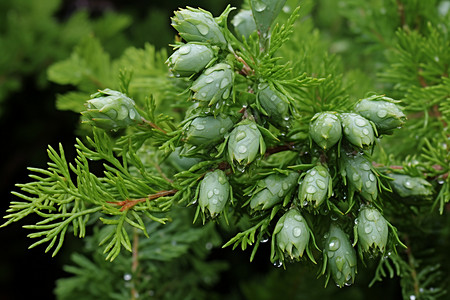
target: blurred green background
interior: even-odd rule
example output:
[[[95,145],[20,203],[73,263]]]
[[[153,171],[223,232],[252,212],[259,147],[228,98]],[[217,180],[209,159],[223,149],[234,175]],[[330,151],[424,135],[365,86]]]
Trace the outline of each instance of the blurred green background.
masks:
[[[166,47],[170,51],[168,44],[174,40],[175,32],[170,25],[170,15],[179,7],[191,6],[205,8],[216,16],[220,14],[228,3],[239,8],[242,0],[186,1],[177,0],[155,1],[81,0],[0,0],[0,122],[2,130],[3,161],[0,165],[1,215],[15,198],[11,193],[15,183],[26,182],[28,173],[26,166],[45,167],[47,160],[46,145],[57,147],[59,142],[65,147],[67,157],[71,157],[79,116],[71,112],[55,110],[56,95],[72,90],[72,86],[61,86],[48,81],[46,71],[50,65],[69,56],[76,45],[86,36],[94,36],[98,38],[107,52],[114,58],[119,56],[125,48],[131,46],[142,47],[148,42],[159,48]],[[50,254],[43,254],[43,247],[28,250],[31,241],[25,237],[28,233],[21,226],[32,223],[31,219],[0,229],[1,248],[0,253],[0,299],[52,299],[56,279],[66,275],[62,270],[62,265],[68,263],[71,250],[83,245],[78,239],[68,237],[63,250],[53,259]],[[370,61],[368,52],[353,53],[349,42],[353,37],[345,18],[336,13],[337,1],[324,0],[315,2],[312,11],[313,24],[321,30],[322,37],[330,46],[330,51],[342,54],[346,69],[360,65],[361,72],[370,69],[369,76],[376,74],[372,64],[360,64],[361,60]],[[259,283],[259,270],[262,274],[272,267],[267,259],[269,249],[263,249],[250,270],[239,272],[239,280],[252,279],[247,285],[249,292]],[[370,299],[379,299],[388,293],[393,299],[400,299],[397,280],[389,280],[381,288],[370,290]],[[213,253],[229,261],[232,267],[241,268],[240,262],[248,259],[248,253],[227,249]],[[303,277],[315,276],[303,269],[300,274],[297,268],[291,268],[286,272],[272,272],[271,276],[289,279],[296,278],[293,284],[300,284]],[[361,278],[361,289],[344,289],[348,299],[365,299],[363,292],[371,278]],[[315,281],[314,286],[302,286],[322,292],[323,279]],[[232,282],[234,273],[226,273],[223,280]],[[261,278],[261,282],[270,284],[270,278]],[[225,289],[229,286],[224,282],[217,289]],[[263,295],[253,295],[252,299],[262,299]],[[373,52],[369,55],[381,55]],[[304,1],[310,5],[312,1]]]

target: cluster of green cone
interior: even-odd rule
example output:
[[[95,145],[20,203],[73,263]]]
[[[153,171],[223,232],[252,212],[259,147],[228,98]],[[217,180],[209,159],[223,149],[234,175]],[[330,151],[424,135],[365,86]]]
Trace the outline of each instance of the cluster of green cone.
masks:
[[[259,161],[264,159],[268,142],[280,142],[269,129],[271,125],[282,133],[289,128],[294,117],[291,111],[291,104],[283,94],[263,79],[253,83],[252,90],[254,97],[250,107],[234,107],[234,79],[240,71],[233,56],[226,26],[229,9],[216,19],[208,12],[200,9],[187,8],[176,11],[171,23],[186,43],[177,44],[167,63],[174,78],[184,78],[189,84],[189,99],[194,102],[180,126],[182,134],[176,149],[168,158],[178,171],[192,170],[197,164],[212,160],[207,170],[194,179],[199,211],[208,218],[214,219],[227,212],[246,208],[249,215],[264,215],[271,220],[272,261],[301,260],[305,252],[315,264],[313,249],[323,253],[323,272],[340,287],[353,283],[357,272],[356,246],[363,259],[363,253],[383,254],[388,246],[389,223],[383,216],[379,199],[380,175],[373,165],[367,152],[381,134],[390,134],[404,123],[405,117],[395,100],[382,96],[374,96],[361,100],[348,112],[323,111],[314,115],[310,120],[309,134],[314,143],[309,144],[312,151],[319,148],[310,164],[292,165],[277,169],[258,171]],[[93,99],[88,101],[87,110],[83,114],[88,122],[108,130],[122,128],[143,122],[135,107],[134,102],[125,95],[114,91],[106,90],[93,95]],[[247,39],[258,31],[261,41],[285,1],[261,1],[250,9],[239,12],[232,21],[239,40]],[[393,190],[402,196],[414,195],[413,186],[422,194],[430,192],[427,183],[404,175],[391,174]],[[315,232],[315,225],[318,219],[327,221],[328,232]],[[343,219],[354,221],[354,242],[350,242],[348,226]],[[201,157],[188,157],[189,149],[203,150]],[[243,179],[251,166],[254,174],[250,184]],[[260,8],[270,6],[270,14]],[[315,235],[325,236],[316,242]],[[256,112],[260,118],[255,118],[252,112]],[[269,122],[260,123],[261,117]]]

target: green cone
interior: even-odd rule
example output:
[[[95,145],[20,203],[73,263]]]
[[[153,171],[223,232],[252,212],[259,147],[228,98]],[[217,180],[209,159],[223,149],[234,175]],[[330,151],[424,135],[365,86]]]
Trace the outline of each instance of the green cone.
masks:
[[[261,35],[267,36],[269,29],[276,18],[282,9],[287,0],[251,0],[250,2],[252,11],[255,21],[257,28]]]
[[[233,82],[234,74],[230,65],[223,63],[219,63],[207,69],[195,80],[190,88],[194,92],[193,99],[200,101],[204,101],[209,102],[209,106],[213,105],[219,101],[223,101],[228,99],[231,94],[231,90]]]
[[[142,123],[142,119],[135,107],[135,102],[124,94],[110,89],[104,89],[90,96],[92,99],[87,101],[86,105],[87,111],[82,112],[83,117],[83,122],[89,123],[94,126],[108,130],[114,130],[126,127],[133,124]]]
[[[228,157],[231,164],[236,160],[238,164],[245,165],[249,164],[254,161],[258,154],[264,154],[265,150],[265,144],[262,136],[255,123],[251,121],[247,120],[240,123],[234,128],[229,137],[228,144]]]
[[[310,128],[310,135],[314,142],[319,145],[322,149],[327,150],[336,144],[341,138],[342,134],[342,130],[341,123],[338,117],[336,112],[323,112],[313,115],[315,116],[311,119]]]
[[[236,32],[236,35],[240,38],[245,37],[243,38],[248,39],[252,33],[256,32],[256,24],[252,14],[252,10],[242,10],[237,14],[235,15],[231,22],[233,25]]]
[[[202,146],[212,145],[218,142],[224,138],[224,136],[234,125],[230,117],[224,116],[207,116],[205,117],[198,117],[194,119],[190,122],[185,134],[186,136],[186,142],[193,145],[204,145]]]
[[[223,34],[219,26],[212,16],[210,12],[200,9],[196,9],[189,7],[174,12],[175,16],[171,18],[173,27],[177,30],[182,38],[188,42],[202,42],[220,46],[222,48],[226,47],[227,43]]]
[[[199,199],[199,204],[203,212],[207,209],[210,213],[213,218],[222,212],[229,199],[230,187],[227,178],[225,174],[222,170],[218,169],[214,171],[207,173],[202,181],[200,186]]]
[[[396,101],[390,98],[382,96],[374,96],[360,100],[355,107],[355,111],[367,119],[372,121],[376,126],[379,133],[391,134],[393,130],[397,128],[402,126],[406,120],[406,117],[397,105],[398,101]]]
[[[357,270],[357,264],[356,251],[352,246],[346,234],[337,225],[331,224],[325,243],[324,253],[327,257],[328,265],[331,275],[337,286],[342,287],[354,283]]]
[[[365,146],[370,146],[374,141],[374,132],[372,126],[367,119],[357,114],[353,113],[340,113],[344,135],[349,142],[356,146],[361,148]]]
[[[412,177],[408,175],[398,174],[389,174],[388,176],[394,179],[394,180],[390,182],[391,187],[393,188],[394,192],[404,198],[409,197],[425,197],[430,196],[433,192],[432,186],[429,182],[424,179],[417,177]]]
[[[288,127],[290,115],[289,110],[289,105],[284,101],[270,88],[268,84],[260,84],[258,87],[257,100],[258,102],[270,118],[270,121],[276,125],[279,125],[283,127]]]
[[[177,147],[174,152],[173,152],[168,156],[167,160],[178,172],[184,171],[189,169],[193,166],[201,161],[201,159],[199,158],[181,156],[180,153],[182,148],[181,147]]]
[[[166,62],[169,66],[170,71],[177,76],[188,77],[203,70],[214,58],[215,54],[213,50],[208,46],[202,44],[192,43],[188,43],[181,46],[168,58]]]
[[[319,165],[307,171],[305,176],[302,181],[301,188],[299,191],[299,200],[302,207],[311,204],[315,208],[319,206],[328,198],[329,194],[329,186],[331,179],[331,177],[328,171],[325,167]]]
[[[255,193],[251,199],[250,204],[251,209],[256,210],[263,210],[268,209],[272,207],[276,204],[282,201],[287,194],[297,185],[297,180],[300,175],[296,172],[291,172],[289,175],[275,174],[270,175],[263,179],[258,182],[258,189],[259,191]]]
[[[358,245],[366,252],[373,250],[374,253],[377,248],[382,253],[384,252],[387,241],[388,235],[388,227],[387,222],[381,213],[377,209],[366,206],[363,206],[360,211],[356,222],[358,238]]]
[[[371,169],[370,163],[363,155],[359,154],[354,155],[342,153],[341,158],[341,164],[340,169],[341,175],[347,179],[350,186],[350,190],[354,191],[358,191],[362,197],[368,201],[375,201],[378,195],[377,181],[377,177]]]
[[[302,257],[305,250],[308,245],[310,237],[310,230],[306,222],[306,221],[297,209],[291,209],[280,218],[275,227],[272,238],[275,239],[275,245],[288,257],[292,259],[298,259]]]

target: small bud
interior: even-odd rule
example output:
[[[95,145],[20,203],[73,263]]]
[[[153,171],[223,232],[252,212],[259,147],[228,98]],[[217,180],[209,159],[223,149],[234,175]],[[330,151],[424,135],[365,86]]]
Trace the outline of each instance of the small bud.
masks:
[[[328,267],[334,281],[340,287],[354,283],[357,270],[357,264],[356,251],[352,246],[346,234],[336,225],[332,224],[325,243],[324,253],[328,258]]]
[[[193,43],[189,43],[181,46],[168,58],[166,62],[169,66],[169,70],[177,76],[188,77],[203,70],[214,58],[214,51],[208,46],[200,44]]]
[[[174,12],[175,16],[172,19],[172,25],[179,33],[182,38],[188,42],[201,42],[214,44],[224,48],[227,44],[224,36],[219,26],[211,14],[207,11],[200,9],[196,9],[189,7]]]
[[[388,235],[388,227],[387,222],[381,213],[377,209],[364,206],[359,212],[357,225],[358,241],[359,246],[366,252],[373,250],[375,253],[376,247],[382,253],[384,252],[387,241]]]
[[[275,174],[270,175],[263,179],[258,182],[258,187],[259,191],[255,193],[251,200],[250,205],[251,209],[256,210],[263,210],[268,209],[272,207],[276,204],[282,201],[285,196],[296,186],[299,175],[297,172],[291,172],[289,175]]]
[[[212,218],[213,218],[222,212],[229,198],[230,187],[227,178],[225,174],[222,170],[218,169],[214,171],[207,173],[203,179],[200,186],[199,200],[199,204],[203,212],[208,209],[210,213]]]
[[[307,203],[314,204],[315,209],[319,206],[327,199],[330,181],[331,181],[331,177],[328,171],[325,167],[319,165],[307,171],[301,185],[301,189],[299,189],[299,197],[300,203],[303,207],[305,200]]]
[[[87,122],[94,126],[108,130],[114,130],[127,127],[127,126],[143,122],[142,119],[135,107],[135,102],[124,94],[110,89],[105,89],[91,95],[92,100],[88,100],[86,104],[87,110],[81,113],[84,117],[83,122]]]
[[[256,32],[256,24],[252,14],[252,10],[242,10],[237,14],[235,15],[231,22],[233,25],[237,35],[240,38],[245,37],[243,38],[248,39],[252,33]]]
[[[284,101],[270,88],[268,84],[261,84],[257,87],[259,88],[257,95],[257,101],[265,111],[269,117],[271,122],[277,125],[284,127],[288,127],[290,115],[289,110],[289,104]]]
[[[336,112],[322,112],[314,115],[315,116],[311,119],[310,128],[310,133],[311,137],[322,149],[327,150],[333,146],[341,139],[342,133],[342,127]]]
[[[391,187],[393,188],[394,192],[404,198],[411,197],[426,197],[432,195],[433,191],[432,185],[427,181],[419,177],[412,177],[408,175],[398,174],[389,174],[388,176],[394,179],[394,180],[390,182]]]
[[[251,121],[244,121],[234,128],[229,137],[228,144],[228,155],[230,163],[237,161],[238,164],[245,165],[249,164],[254,161],[258,153],[262,155],[265,151],[265,144],[262,136],[255,123]]]
[[[391,134],[394,129],[402,126],[406,120],[406,117],[400,109],[395,103],[399,102],[390,98],[382,96],[377,96],[375,95],[368,98],[360,100],[355,107],[355,111],[375,124],[379,133]]]
[[[257,28],[260,34],[267,37],[269,29],[276,18],[282,9],[287,0],[251,0],[250,3],[253,14]]]
[[[193,83],[190,89],[194,92],[193,99],[200,101],[205,101],[209,102],[209,107],[219,101],[227,100],[231,94],[231,90],[234,78],[234,74],[230,65],[223,63],[219,63],[205,70]]]
[[[377,180],[376,176],[371,169],[370,163],[363,155],[359,154],[355,155],[342,153],[341,158],[341,166],[340,168],[342,176],[347,178],[351,190],[355,190],[359,192],[362,197],[368,201],[375,201],[378,195]]]
[[[224,116],[219,116],[215,117],[211,116],[207,116],[205,117],[198,117],[192,120],[187,128],[186,133],[186,142],[190,144],[199,146],[200,145],[212,145],[218,142],[224,138],[224,136],[234,125],[230,117]]]
[[[275,245],[288,257],[292,259],[298,259],[302,257],[305,250],[308,245],[310,237],[310,230],[306,221],[297,209],[291,209],[280,218],[276,225],[273,233],[273,237],[275,240]]]
[[[357,114],[353,113],[340,113],[344,134],[347,140],[354,145],[361,148],[365,146],[370,146],[374,141],[374,132],[372,126],[367,119]]]

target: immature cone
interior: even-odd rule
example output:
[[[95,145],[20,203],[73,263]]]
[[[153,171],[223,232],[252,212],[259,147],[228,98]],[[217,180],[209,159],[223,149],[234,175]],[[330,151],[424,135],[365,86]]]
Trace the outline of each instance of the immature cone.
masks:
[[[238,164],[245,165],[249,164],[254,161],[258,154],[264,154],[265,150],[265,144],[262,136],[255,123],[249,120],[241,122],[238,126],[234,128],[229,137],[228,144],[228,157],[230,162],[237,161]]]
[[[301,206],[305,206],[311,203],[315,208],[319,206],[326,200],[329,193],[329,184],[331,180],[331,176],[326,168],[320,165],[307,171],[305,176],[302,181],[301,188],[299,191],[299,199]]]
[[[193,166],[201,161],[201,158],[189,157],[182,156],[180,155],[182,147],[177,147],[174,152],[171,153],[168,157],[167,161],[179,172],[184,171],[189,169]]]
[[[260,84],[258,87],[257,99],[262,108],[263,108],[269,117],[272,122],[283,127],[289,127],[289,119],[290,115],[289,110],[289,105],[284,101],[272,90],[268,84]]]
[[[235,15],[231,22],[233,25],[237,35],[239,38],[243,37],[246,39],[248,39],[252,33],[256,32],[256,24],[252,14],[252,10],[242,10],[237,14]]]
[[[390,182],[391,187],[393,188],[394,192],[404,198],[409,197],[423,197],[430,196],[433,192],[432,185],[426,180],[419,177],[412,177],[408,175],[398,174],[389,174],[388,176],[394,179],[394,180]]]
[[[230,65],[223,63],[219,63],[207,69],[195,80],[190,88],[194,92],[193,99],[200,101],[208,101],[210,106],[214,104],[219,101],[223,101],[228,99],[230,95],[233,82],[234,74]]]
[[[357,270],[357,264],[356,251],[352,246],[346,234],[336,225],[332,224],[325,243],[324,254],[326,254],[328,258],[328,266],[334,281],[340,287],[354,283]]]
[[[223,34],[219,26],[211,14],[207,11],[200,9],[196,9],[189,7],[174,12],[175,16],[171,18],[173,27],[177,30],[182,38],[188,42],[199,42],[208,43],[220,46],[222,48],[226,47],[227,43]]]
[[[347,140],[354,145],[361,148],[365,146],[370,146],[374,141],[374,132],[372,126],[367,119],[357,114],[353,113],[340,113],[344,134]]]
[[[106,130],[114,130],[126,127],[133,124],[141,123],[142,119],[135,107],[135,102],[124,94],[110,89],[105,89],[91,95],[92,100],[88,100],[86,104],[87,110],[81,113],[84,117],[83,122],[87,122],[94,126],[102,128]]]
[[[355,111],[367,119],[373,122],[376,126],[379,133],[391,134],[394,129],[402,126],[406,120],[406,117],[400,109],[395,103],[399,102],[390,98],[382,96],[375,96],[360,100],[355,107]]]
[[[361,208],[357,220],[358,245],[366,252],[368,252],[371,250],[375,251],[377,248],[382,254],[385,250],[385,247],[387,242],[388,234],[388,226],[387,222],[381,213],[377,209],[366,206]]]
[[[234,124],[232,120],[228,116],[220,116],[214,117],[215,116],[198,117],[192,120],[187,128],[186,133],[186,142],[190,144],[200,146],[212,145],[218,142],[223,139],[225,134],[232,128]]]
[[[194,43],[189,43],[181,46],[168,58],[166,62],[168,65],[171,72],[177,76],[188,77],[203,70],[214,58],[214,51],[208,46],[200,44]]]
[[[257,191],[251,199],[250,204],[251,209],[256,210],[263,210],[268,209],[272,207],[276,204],[282,201],[287,194],[296,186],[297,180],[300,175],[296,172],[291,172],[289,175],[275,174],[270,175],[263,179],[258,182],[259,191]]]
[[[222,212],[229,198],[230,186],[228,182],[227,178],[225,174],[222,170],[218,169],[214,171],[207,173],[201,183],[200,187],[199,200],[199,204],[203,212],[204,212],[207,208],[213,218]]]
[[[313,115],[315,116],[311,119],[310,128],[310,135],[314,142],[319,145],[322,149],[327,150],[336,144],[341,138],[342,134],[342,130],[341,123],[338,117],[336,112],[323,112]]]
[[[372,201],[376,200],[378,193],[377,184],[377,180],[376,176],[372,170],[369,162],[363,155],[359,154],[354,155],[342,153],[341,158],[341,168],[340,166],[341,175],[347,179],[349,183],[351,189],[359,192],[362,197],[368,201]]]
[[[272,238],[275,239],[275,245],[287,256],[293,259],[300,259],[303,255],[304,251],[308,245],[310,237],[310,230],[305,220],[297,209],[291,209],[280,218],[275,227]]]

